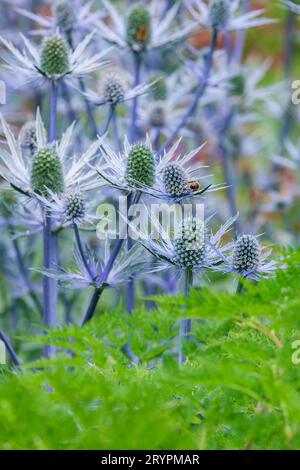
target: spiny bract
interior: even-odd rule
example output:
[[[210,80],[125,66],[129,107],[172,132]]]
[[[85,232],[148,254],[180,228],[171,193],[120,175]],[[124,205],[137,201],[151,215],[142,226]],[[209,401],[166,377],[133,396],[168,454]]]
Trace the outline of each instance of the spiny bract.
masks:
[[[43,45],[41,55],[41,68],[44,73],[49,77],[58,77],[66,74],[69,70],[69,49],[67,44],[64,38],[59,35],[55,35],[50,38],[46,39]]]
[[[121,79],[120,79],[115,75],[110,75],[105,79],[103,89],[104,101],[110,103],[114,105],[124,100],[125,92],[124,86]]]
[[[171,163],[165,167],[163,174],[163,181],[166,193],[172,196],[179,196],[187,192],[188,181],[185,170],[177,163]]]
[[[30,122],[25,123],[22,127],[20,131],[19,138],[20,145],[25,149],[29,149],[32,154],[37,148],[36,126],[36,125],[34,121],[30,121]]]
[[[56,23],[56,25],[60,30],[60,31],[68,33],[72,31],[74,24],[75,16],[69,0],[63,0],[56,3],[53,8],[54,15]]]
[[[230,11],[229,7],[228,0],[211,0],[210,5],[209,17],[211,25],[214,29],[221,30],[225,28],[226,27],[229,20],[230,15]]]
[[[65,200],[65,215],[66,219],[70,221],[79,220],[83,218],[85,214],[86,206],[84,198],[82,193],[78,192],[74,192],[76,193],[66,195]]]
[[[240,272],[253,272],[258,268],[260,259],[260,246],[258,241],[256,237],[252,235],[241,235],[237,240],[233,252],[233,263],[234,269]]]
[[[174,253],[173,262],[181,267],[190,268],[203,265],[205,262],[206,256],[205,233],[205,227],[204,222],[194,217],[183,221],[181,226],[175,235],[173,243]]]
[[[137,186],[152,187],[155,181],[155,158],[153,153],[151,149],[147,146],[143,144],[136,144],[132,146],[132,147],[128,155],[127,167],[125,177],[127,183],[133,186]]]
[[[34,157],[32,166],[31,181],[32,189],[38,194],[48,195],[47,188],[56,193],[61,193],[64,189],[64,181],[63,170],[61,162],[59,156],[53,149],[49,148],[45,148],[38,151]]]
[[[140,51],[146,48],[147,44],[149,43],[151,31],[151,18],[149,13],[146,8],[141,6],[137,6],[131,10],[128,18],[127,27],[127,42],[130,47],[135,51]]]
[[[158,76],[155,75],[151,77],[151,80],[155,82],[152,86],[151,89],[151,95],[154,100],[166,100],[167,98],[167,86],[165,78]]]

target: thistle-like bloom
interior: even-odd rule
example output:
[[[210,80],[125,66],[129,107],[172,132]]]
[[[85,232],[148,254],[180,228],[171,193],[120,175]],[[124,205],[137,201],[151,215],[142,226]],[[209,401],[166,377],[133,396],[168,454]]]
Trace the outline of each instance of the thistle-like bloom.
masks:
[[[53,217],[55,218],[57,227],[65,227],[73,225],[89,224],[92,225],[95,221],[99,221],[99,217],[94,216],[93,214],[99,202],[96,198],[87,197],[87,194],[81,191],[79,187],[76,190],[74,186],[72,192],[55,193],[49,189],[46,195],[38,196],[38,198],[42,205],[50,210]]]
[[[209,183],[204,184],[204,180],[210,177],[210,175],[203,175],[203,170],[205,166],[199,164],[195,158],[204,146],[204,144],[184,155],[180,154],[179,147],[181,138],[176,141],[173,146],[158,159],[156,170],[156,176],[155,183],[151,189],[144,188],[144,191],[155,197],[170,201],[177,202],[189,197],[199,196],[208,191],[215,191],[222,188],[222,185],[213,185]]]
[[[256,236],[249,234],[244,234],[237,239],[234,245],[229,269],[226,271],[235,272],[240,276],[258,281],[262,277],[267,277],[279,268],[275,260],[268,260],[272,250],[267,250],[261,246]]]
[[[89,100],[98,106],[107,104],[113,106],[114,106],[133,99],[138,96],[147,93],[154,83],[143,83],[136,86],[132,86],[133,79],[127,74],[125,74],[118,70],[112,70],[105,73],[104,77],[100,80],[98,93],[91,90],[88,90],[86,94]]]
[[[95,172],[88,166],[97,153],[101,144],[101,140],[93,143],[85,153],[79,157],[75,155],[69,156],[68,151],[72,137],[74,125],[70,126],[63,135],[61,141],[53,144],[49,145],[47,141],[47,135],[38,109],[36,119],[36,126],[37,150],[32,159],[25,158],[20,144],[15,138],[7,123],[1,115],[1,120],[9,151],[1,148],[0,155],[0,174],[9,184],[22,193],[32,197],[36,194],[47,196],[49,190],[55,193],[71,192],[79,186],[84,191],[99,187],[99,181]]]
[[[207,178],[211,175],[199,176],[204,167],[196,163],[192,164],[193,159],[201,149],[203,145],[187,154],[182,156],[178,151],[181,138],[167,151],[166,150],[160,158],[155,153],[148,135],[145,143],[139,143],[130,145],[126,137],[124,140],[124,153],[115,153],[107,144],[103,143],[101,147],[104,164],[96,169],[99,175],[110,185],[122,191],[130,192],[138,190],[157,198],[176,202],[192,196],[198,196],[207,191],[214,191],[222,188],[222,186],[209,184],[205,185],[202,183],[203,178]]]
[[[124,151],[121,153],[114,152],[110,146],[102,142],[101,149],[104,163],[96,169],[98,173],[110,186],[126,192],[131,192],[136,190],[143,191],[152,187],[155,181],[156,176],[155,172],[156,160],[149,136],[144,143],[129,144],[127,137],[124,138]]]
[[[92,2],[84,2],[81,0],[57,0],[52,7],[52,16],[50,17],[39,15],[23,8],[16,8],[16,11],[26,17],[35,22],[40,27],[30,32],[31,34],[44,36],[53,33],[58,28],[63,34],[68,34],[72,32],[85,31],[94,26],[96,21],[102,17],[101,12],[92,10]]]
[[[9,41],[0,36],[0,40],[12,54],[4,57],[9,69],[15,74],[18,73],[28,81],[35,80],[57,80],[61,79],[70,80],[74,78],[79,78],[89,74],[106,66],[108,62],[101,59],[108,53],[110,49],[104,51],[93,55],[88,54],[86,50],[95,34],[92,32],[84,38],[72,52],[65,38],[57,31],[55,34],[44,39],[41,47],[37,47],[21,34],[26,50],[20,51]]]
[[[185,0],[185,3],[188,9],[201,26],[215,29],[219,31],[234,31],[243,30],[259,26],[263,26],[269,24],[274,23],[274,20],[259,17],[266,11],[263,9],[251,11],[247,13],[239,14],[240,0],[211,0],[207,3],[202,0]]]
[[[73,271],[61,268],[57,270],[38,270],[43,274],[56,279],[61,282],[64,287],[69,288],[81,288],[93,287],[97,289],[106,288],[114,288],[128,281],[132,274],[145,273],[149,269],[149,260],[139,245],[136,244],[133,248],[128,251],[125,249],[120,252],[108,275],[104,283],[102,275],[110,257],[110,247],[106,246],[102,253],[97,258],[91,253],[90,249],[86,246],[86,263],[83,262],[82,257],[76,245],[74,247],[73,252],[77,268],[77,270]]]
[[[194,28],[195,24],[191,22],[188,23],[179,30],[173,30],[172,25],[178,11],[179,5],[175,4],[162,19],[162,2],[155,0],[150,1],[146,6],[138,4],[133,7],[128,14],[119,12],[108,0],[101,0],[109,15],[110,21],[109,26],[104,20],[98,21],[99,30],[100,34],[105,40],[122,48],[128,48],[137,53],[145,52],[150,49],[155,49],[185,38],[189,33]]]
[[[192,217],[183,217],[173,237],[161,224],[156,216],[151,214],[151,225],[159,236],[153,237],[153,233],[143,233],[134,227],[131,227],[140,242],[157,260],[159,269],[173,269],[180,275],[190,269],[199,274],[205,270],[210,269],[219,271],[226,270],[226,256],[232,244],[222,244],[222,238],[231,228],[237,217],[230,218],[215,234],[210,233],[207,223],[200,218]]]

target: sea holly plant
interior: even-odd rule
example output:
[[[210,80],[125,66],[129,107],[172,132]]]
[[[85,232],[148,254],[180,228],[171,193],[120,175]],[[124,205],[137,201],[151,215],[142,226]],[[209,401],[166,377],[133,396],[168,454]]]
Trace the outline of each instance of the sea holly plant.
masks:
[[[183,293],[182,316],[170,321],[178,327],[176,355],[180,364],[188,367],[188,351],[195,326],[185,315],[189,301],[195,290],[202,291],[210,281],[210,289],[232,289],[232,277],[259,282],[275,273],[279,265],[261,240],[297,242],[294,226],[276,232],[277,221],[265,214],[264,191],[274,190],[267,166],[287,162],[285,150],[292,156],[294,175],[298,169],[295,137],[288,124],[284,130],[285,140],[276,148],[273,133],[265,123],[280,107],[284,85],[258,86],[272,74],[272,60],[265,59],[260,66],[244,48],[247,30],[259,27],[264,35],[268,26],[277,27],[267,12],[253,8],[252,2],[221,0],[172,2],[154,0],[125,3],[102,0],[95,2],[58,0],[45,10],[43,0],[34,11],[25,0],[14,5],[15,25],[10,34],[3,28],[1,54],[6,64],[1,75],[7,81],[12,99],[3,107],[0,164],[1,226],[8,229],[1,246],[4,268],[11,283],[16,282],[42,315],[50,340],[54,326],[73,323],[85,327],[80,334],[102,319],[97,313],[125,304],[128,315],[122,320],[130,332],[121,348],[128,360],[136,365],[143,361],[141,351],[136,354],[135,321],[143,308],[144,296],[163,293]],[[151,210],[155,207],[162,211],[174,205],[181,210],[188,205],[190,212],[173,231],[165,230],[160,216]],[[125,221],[125,237],[117,229],[113,238],[109,229],[103,239],[100,235],[99,223],[111,221],[101,209],[103,203],[114,209],[117,228]],[[296,183],[288,192],[286,186],[293,178],[285,173],[276,194],[293,209],[297,194]],[[3,305],[4,326],[14,335],[14,312],[20,307],[13,302]],[[146,207],[147,224],[160,234],[157,239],[138,225],[137,211]],[[121,195],[126,201],[126,218],[117,206]],[[21,30],[19,20],[24,16],[29,20],[28,31]],[[174,355],[174,349],[159,339],[157,344]],[[10,259],[17,260],[18,273],[12,273]],[[49,357],[57,351],[51,343],[46,353]],[[296,11],[293,2],[284,2],[286,7]]]

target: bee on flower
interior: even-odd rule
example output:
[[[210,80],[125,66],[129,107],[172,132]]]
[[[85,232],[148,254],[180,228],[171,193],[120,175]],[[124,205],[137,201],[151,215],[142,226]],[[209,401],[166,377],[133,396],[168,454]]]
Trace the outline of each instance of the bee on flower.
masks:
[[[108,0],[100,0],[105,8],[110,19],[110,24],[101,19],[98,22],[99,33],[103,39],[122,48],[127,48],[136,53],[143,53],[149,50],[154,49],[182,40],[192,31],[195,26],[195,22],[189,21],[180,29],[175,29],[173,23],[179,8],[179,4],[175,4],[164,17],[162,14],[162,2],[156,0],[152,0],[145,5],[137,3],[132,7],[128,14],[117,10]]]

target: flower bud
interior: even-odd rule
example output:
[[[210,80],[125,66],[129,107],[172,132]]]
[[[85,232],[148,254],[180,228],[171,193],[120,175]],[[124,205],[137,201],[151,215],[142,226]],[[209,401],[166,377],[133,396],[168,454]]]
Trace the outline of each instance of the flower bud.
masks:
[[[56,193],[61,193],[64,189],[64,180],[62,164],[58,155],[53,149],[49,148],[45,148],[38,151],[34,157],[32,166],[31,179],[31,183],[33,190],[38,194],[47,195],[47,188]]]
[[[83,196],[81,192],[76,192],[72,194],[68,194],[65,199],[65,216],[68,221],[81,220],[85,215],[86,206],[85,201]]]
[[[233,266],[235,270],[241,273],[246,272],[246,273],[254,271],[258,268],[260,260],[260,246],[258,242],[256,237],[252,235],[241,235],[237,240],[233,252]]]
[[[132,147],[128,155],[127,167],[125,177],[127,183],[135,187],[141,186],[148,187],[152,187],[155,181],[155,158],[153,153],[151,149],[147,146],[143,144],[136,144],[132,146]]]
[[[166,193],[172,196],[180,196],[187,192],[188,181],[185,170],[181,166],[176,163],[169,163],[165,168],[163,172],[163,181]]]
[[[137,6],[131,10],[128,18],[127,25],[127,43],[134,51],[138,52],[144,50],[148,44],[150,39],[151,29],[151,20],[150,15],[146,8],[141,6]]]
[[[173,260],[175,264],[185,268],[191,268],[203,265],[206,259],[205,229],[204,222],[193,217],[182,221],[182,225],[175,235],[174,242],[173,240],[174,255]]]
[[[225,29],[228,23],[230,16],[230,9],[229,5],[228,0],[211,0],[210,5],[209,16],[211,27],[219,31]]]
[[[61,31],[66,33],[70,33],[74,27],[74,23],[75,19],[74,12],[72,8],[69,0],[63,0],[56,3],[53,8],[53,12],[56,23],[56,25],[59,29]]]
[[[104,81],[103,90],[103,95],[104,101],[113,105],[115,105],[118,103],[123,101],[125,96],[125,87],[123,83],[122,84],[122,79],[120,78],[115,74],[109,74]]]
[[[53,78],[62,76],[66,74],[69,70],[69,49],[67,44],[64,38],[59,35],[55,35],[45,40],[42,48],[41,57],[41,70],[49,77]]]

